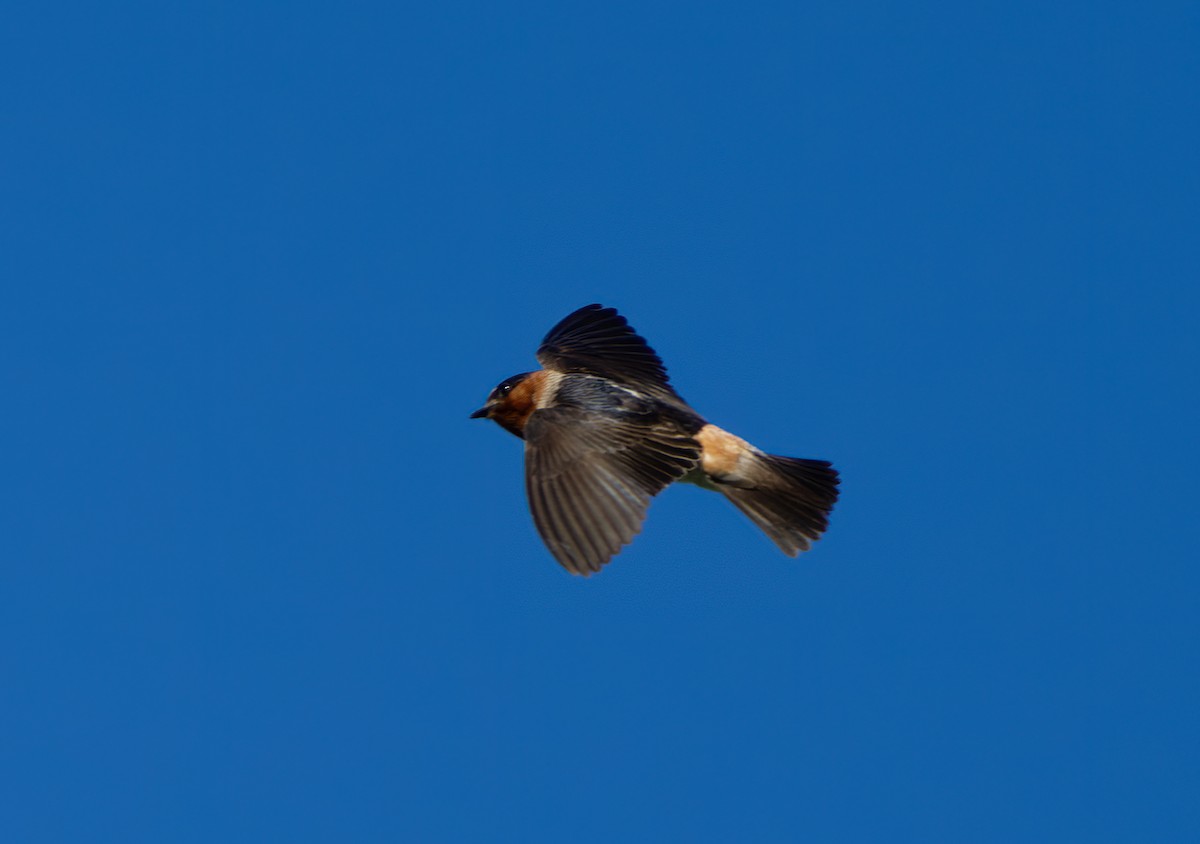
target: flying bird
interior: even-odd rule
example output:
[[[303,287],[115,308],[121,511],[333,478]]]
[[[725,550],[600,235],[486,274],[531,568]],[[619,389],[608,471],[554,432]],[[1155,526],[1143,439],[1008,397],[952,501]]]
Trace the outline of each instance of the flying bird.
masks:
[[[809,549],[827,528],[827,518],[838,497],[839,474],[828,461],[770,455],[704,419],[673,390],[661,359],[616,310],[593,303],[570,314],[549,331],[535,354],[544,369],[515,375],[499,383],[471,418],[489,418],[525,442],[526,491],[535,526],[551,553],[567,571],[585,576],[597,572],[639,532],[652,497],[675,480],[722,493],[790,557]]]

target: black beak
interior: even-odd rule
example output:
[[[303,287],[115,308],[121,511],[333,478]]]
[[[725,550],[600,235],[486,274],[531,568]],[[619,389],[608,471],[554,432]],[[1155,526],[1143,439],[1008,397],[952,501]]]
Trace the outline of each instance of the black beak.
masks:
[[[487,418],[489,411],[489,407],[485,406],[471,413],[469,418],[473,419],[480,418]]]

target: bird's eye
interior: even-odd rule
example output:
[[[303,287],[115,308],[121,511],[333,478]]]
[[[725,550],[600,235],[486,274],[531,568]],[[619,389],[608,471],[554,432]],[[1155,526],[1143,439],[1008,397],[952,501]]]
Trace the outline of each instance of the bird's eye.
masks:
[[[500,385],[499,391],[501,395],[506,395],[513,389],[513,385],[509,383]]]

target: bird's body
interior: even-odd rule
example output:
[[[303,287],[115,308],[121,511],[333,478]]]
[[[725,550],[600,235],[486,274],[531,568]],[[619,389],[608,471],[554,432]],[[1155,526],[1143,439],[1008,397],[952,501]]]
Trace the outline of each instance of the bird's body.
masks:
[[[547,334],[537,354],[545,369],[508,378],[493,390],[486,405],[471,416],[490,418],[526,442],[526,488],[536,527],[553,555],[569,571],[585,575],[595,572],[639,531],[651,498],[672,482],[683,481],[721,492],[761,527],[782,550],[792,556],[806,549],[827,527],[827,516],[837,498],[838,473],[826,462],[768,455],[738,437],[707,422],[672,389],[660,359],[615,310],[592,304],[569,315]]]

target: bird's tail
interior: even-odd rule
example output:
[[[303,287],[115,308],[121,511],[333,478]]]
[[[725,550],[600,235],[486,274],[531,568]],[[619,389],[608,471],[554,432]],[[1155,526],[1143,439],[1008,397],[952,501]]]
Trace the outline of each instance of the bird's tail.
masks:
[[[828,527],[828,516],[838,498],[839,474],[828,461],[769,455],[755,449],[747,449],[740,456],[736,482],[716,484],[717,488],[759,527],[786,555],[795,556],[810,547]]]

